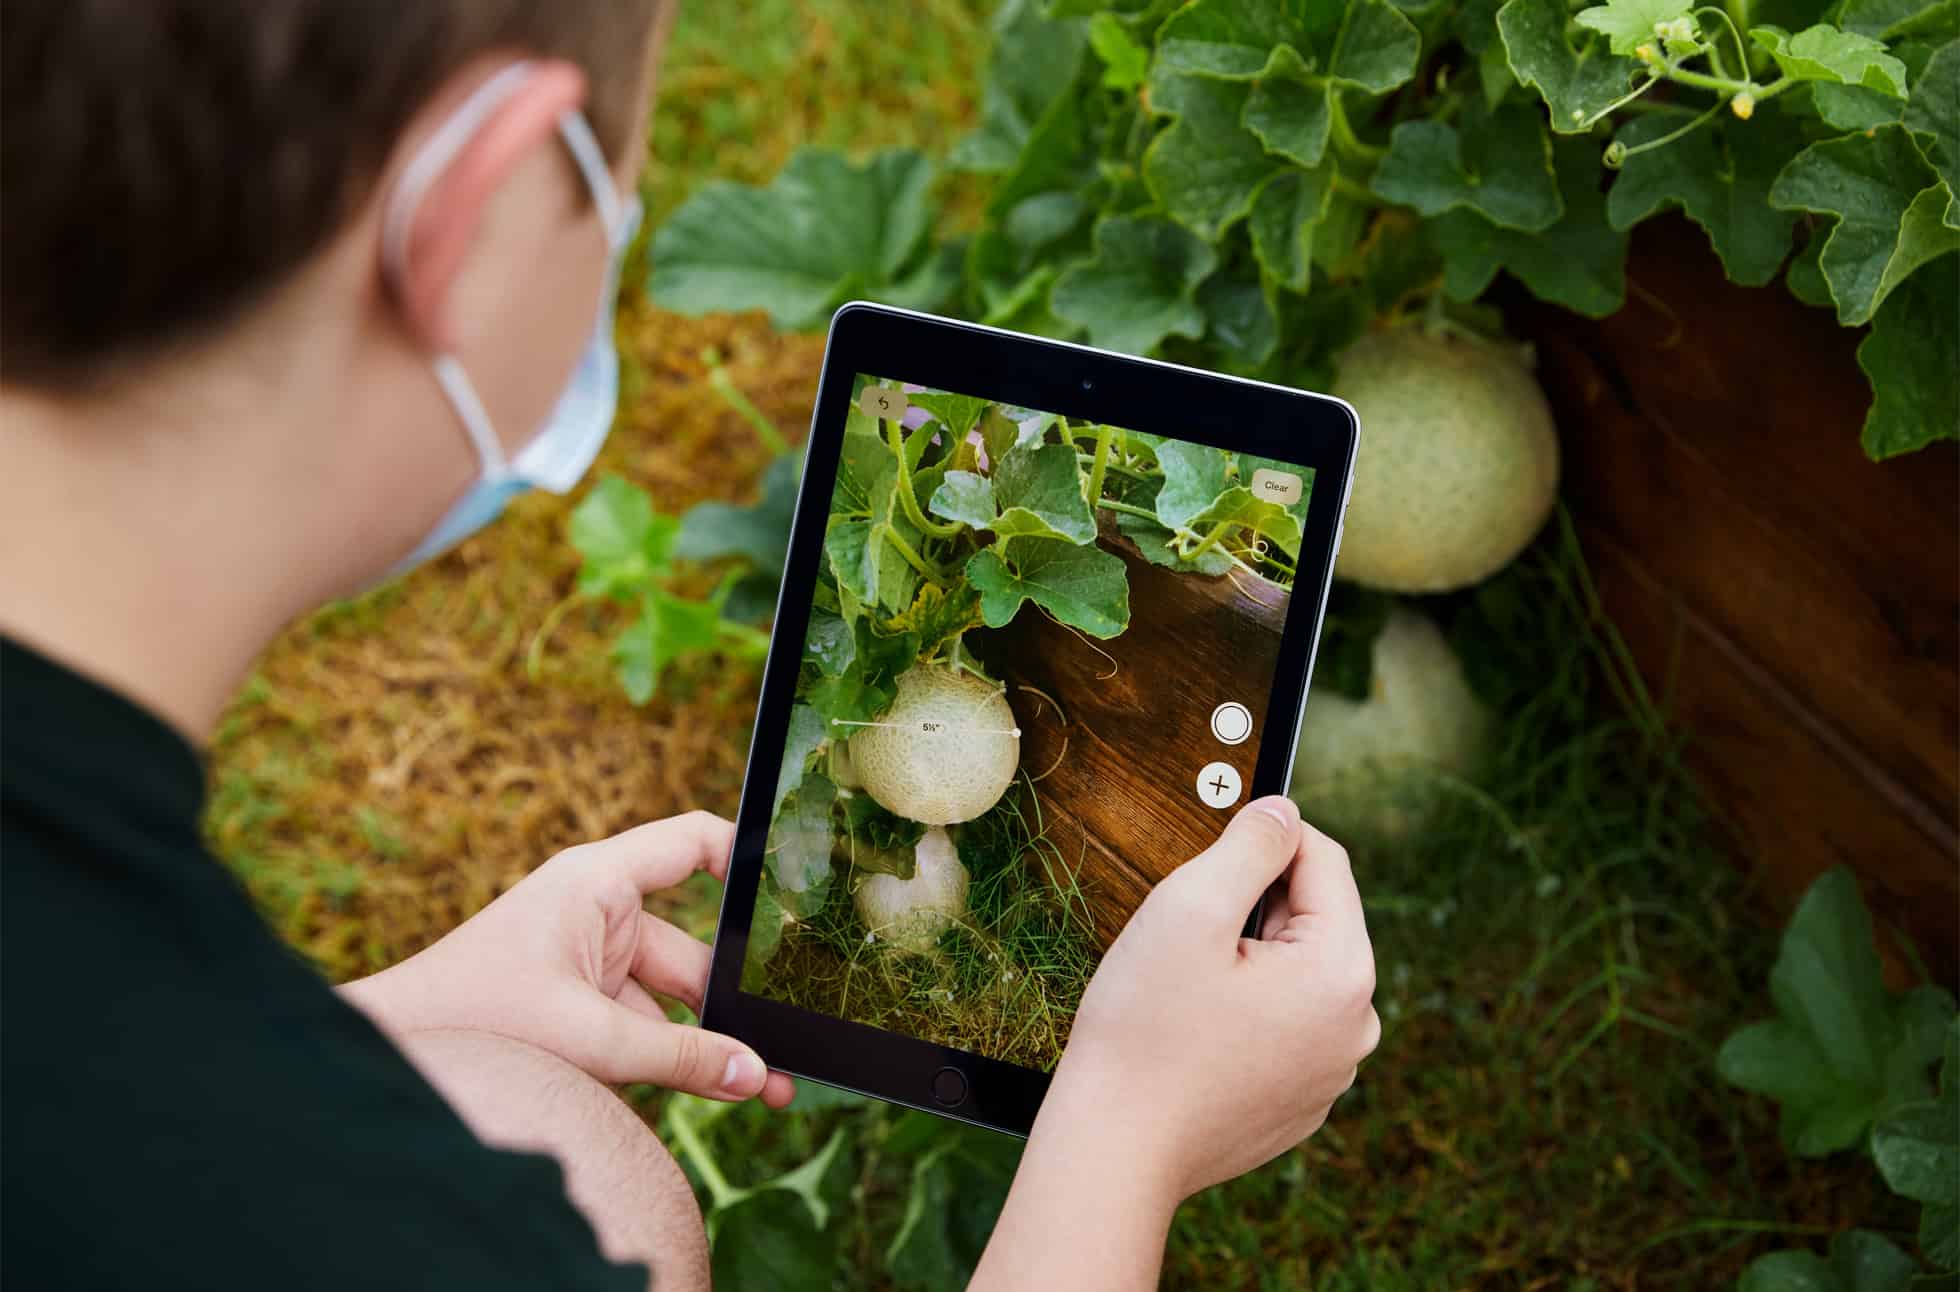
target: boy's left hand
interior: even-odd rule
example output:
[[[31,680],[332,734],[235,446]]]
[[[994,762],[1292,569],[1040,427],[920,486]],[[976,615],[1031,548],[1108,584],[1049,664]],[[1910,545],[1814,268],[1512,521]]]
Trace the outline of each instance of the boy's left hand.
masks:
[[[559,853],[436,944],[386,971],[344,986],[341,992],[388,1031],[403,1033],[436,1028],[466,1028],[503,1035],[555,1053],[606,1083],[646,1082],[715,1099],[742,1100],[759,1094],[772,1108],[787,1105],[795,1090],[788,1074],[768,1072],[758,1054],[737,1040],[670,1020],[652,992],[679,999],[698,1012],[710,968],[709,946],[642,909],[645,894],[677,885],[701,869],[724,879],[735,827],[716,815],[698,811],[649,824]]]

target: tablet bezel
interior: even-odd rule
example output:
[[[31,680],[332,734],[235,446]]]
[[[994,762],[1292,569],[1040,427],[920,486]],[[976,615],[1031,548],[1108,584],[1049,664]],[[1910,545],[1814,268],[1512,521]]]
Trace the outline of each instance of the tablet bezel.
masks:
[[[1293,462],[1314,470],[1296,577],[1268,706],[1267,730],[1286,732],[1286,740],[1262,739],[1247,799],[1285,791],[1350,485],[1359,422],[1351,406],[1337,398],[870,303],[854,302],[839,308],[831,323],[749,756],[701,1023],[753,1046],[773,1069],[1020,1136],[1028,1132],[1049,1083],[1049,1074],[743,992],[739,985],[804,643],[854,376],[861,373]],[[950,1108],[934,1099],[934,1083],[948,1067],[964,1077],[964,1101]],[[1306,553],[1321,554],[1318,570],[1306,569]]]

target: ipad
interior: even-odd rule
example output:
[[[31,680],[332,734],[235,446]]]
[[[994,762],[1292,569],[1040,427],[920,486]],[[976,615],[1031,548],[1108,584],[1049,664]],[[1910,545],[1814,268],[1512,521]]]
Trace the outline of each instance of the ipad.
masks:
[[[1077,1003],[1104,952],[1157,880],[1211,844],[1238,805],[1286,786],[1351,476],[1359,423],[1348,404],[1316,394],[880,306],[848,304],[831,324],[723,900],[702,1022],[751,1044],[773,1068],[925,1110],[1025,1135],[1066,1043]]]

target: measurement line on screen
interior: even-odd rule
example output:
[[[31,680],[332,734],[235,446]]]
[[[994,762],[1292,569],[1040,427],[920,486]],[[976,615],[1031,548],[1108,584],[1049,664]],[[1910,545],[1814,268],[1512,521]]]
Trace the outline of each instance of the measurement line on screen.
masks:
[[[831,724],[859,727],[869,727],[889,729],[914,730],[917,724],[831,719]],[[1019,737],[1023,734],[1019,727],[1008,729],[993,729],[962,727],[940,724],[946,731],[957,731],[967,734],[995,734]]]

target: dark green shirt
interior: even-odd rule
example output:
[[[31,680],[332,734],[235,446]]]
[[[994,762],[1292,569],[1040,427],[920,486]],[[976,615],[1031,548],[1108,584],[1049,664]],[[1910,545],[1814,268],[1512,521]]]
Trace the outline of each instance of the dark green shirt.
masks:
[[[0,1270],[10,1288],[644,1289],[646,1271],[604,1261],[588,1222],[570,1205],[554,1160],[484,1147],[379,1031],[270,934],[235,881],[202,847],[198,825],[205,779],[194,749],[145,710],[18,645],[0,639],[0,1198]]]

